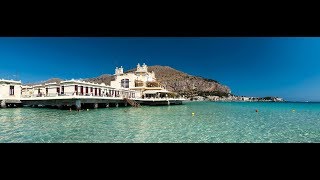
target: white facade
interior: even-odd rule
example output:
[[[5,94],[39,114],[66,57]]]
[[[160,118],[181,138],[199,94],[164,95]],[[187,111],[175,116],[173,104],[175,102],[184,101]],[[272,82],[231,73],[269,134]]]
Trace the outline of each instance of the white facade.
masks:
[[[56,83],[47,83],[49,84],[45,84],[45,96],[49,97],[53,97],[59,95],[60,93],[60,85],[59,85]]]
[[[243,97],[242,100],[245,101],[249,101],[249,97]]]
[[[148,68],[146,64],[144,63],[141,67],[138,63],[137,68],[135,72],[125,73],[123,73],[123,67],[121,66],[120,68],[116,67],[115,72],[115,80],[110,82],[111,87],[118,88],[122,88],[127,89],[134,90],[136,94],[136,97],[141,97],[150,95],[151,96],[155,96],[160,94],[161,93],[170,93],[163,88],[160,83],[156,80],[154,71],[148,73]]]
[[[108,92],[114,91],[115,88],[113,88],[104,84],[105,83],[99,84],[75,80],[71,80],[69,81],[62,81],[60,84],[61,90],[61,94],[68,95],[74,95],[93,96],[109,96],[110,93]]]
[[[9,80],[0,79],[0,99],[6,99],[19,100],[21,97],[21,81],[17,81]]]
[[[122,88],[115,88],[108,86],[103,83],[102,84],[98,84],[77,80],[69,80],[65,81],[61,81],[58,85],[58,83],[50,83],[42,85],[27,86],[23,86],[22,93],[23,97],[44,97],[67,96],[90,96],[111,97],[124,97],[131,98],[135,96],[135,92],[131,90]]]
[[[43,85],[36,85],[32,87],[34,88],[32,89],[31,90],[31,91],[33,95],[31,96],[37,97],[41,97],[45,96],[46,92],[45,86]]]
[[[29,97],[33,96],[34,92],[33,91],[33,87],[31,86],[22,86],[21,95],[23,97]]]

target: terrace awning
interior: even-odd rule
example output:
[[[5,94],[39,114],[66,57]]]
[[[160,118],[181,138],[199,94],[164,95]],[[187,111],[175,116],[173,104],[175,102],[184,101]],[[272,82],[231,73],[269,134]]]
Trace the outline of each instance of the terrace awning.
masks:
[[[164,93],[169,93],[169,91],[165,90],[147,90],[142,93],[147,94],[151,94]]]
[[[7,103],[21,103],[21,101],[19,100],[8,99],[4,101]]]

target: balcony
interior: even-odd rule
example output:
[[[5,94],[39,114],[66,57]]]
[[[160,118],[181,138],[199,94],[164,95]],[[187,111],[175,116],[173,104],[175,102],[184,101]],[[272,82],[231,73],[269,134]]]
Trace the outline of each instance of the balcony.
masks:
[[[161,87],[161,84],[158,82],[147,82],[146,85],[146,87]]]
[[[140,80],[136,80],[135,83],[135,87],[143,87],[144,86],[144,82]]]

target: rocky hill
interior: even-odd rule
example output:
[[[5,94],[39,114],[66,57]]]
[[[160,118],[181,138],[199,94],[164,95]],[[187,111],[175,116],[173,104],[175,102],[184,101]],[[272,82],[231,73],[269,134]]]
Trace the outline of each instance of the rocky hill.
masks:
[[[226,86],[219,83],[218,81],[201,77],[195,76],[190,75],[180,71],[174,69],[168,66],[161,66],[158,65],[154,66],[149,66],[148,69],[149,72],[154,71],[156,76],[157,80],[170,91],[176,92],[182,95],[189,97],[200,95],[210,95],[225,96],[230,92],[230,88]],[[104,83],[110,86],[110,81],[114,80],[114,75],[105,74],[95,78],[82,79],[85,81],[96,83]],[[46,83],[53,82],[58,82],[58,83],[62,80],[58,78],[54,78],[44,82]],[[137,69],[132,69],[125,72],[132,72]]]
[[[45,81],[32,83],[28,83],[25,85],[31,85],[29,86],[34,85],[43,84],[44,85],[46,83],[54,83],[55,82],[59,84],[62,80],[63,81],[62,79],[58,78],[52,78],[50,79]]]
[[[83,79],[85,80],[83,81],[86,81],[94,83],[100,83],[98,84],[105,83],[106,85],[110,85],[110,82],[116,79],[115,78],[113,75],[105,74],[98,77],[94,78]]]

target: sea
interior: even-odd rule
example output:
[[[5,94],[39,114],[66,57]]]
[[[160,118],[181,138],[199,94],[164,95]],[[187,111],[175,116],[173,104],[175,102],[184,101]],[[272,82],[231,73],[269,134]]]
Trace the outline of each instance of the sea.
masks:
[[[183,105],[161,106],[142,106],[141,108],[125,107],[82,110],[81,112],[64,110],[41,108],[31,108],[27,107],[19,108],[10,108],[0,109],[0,143],[316,143],[320,142],[320,103],[263,102],[184,102]]]

